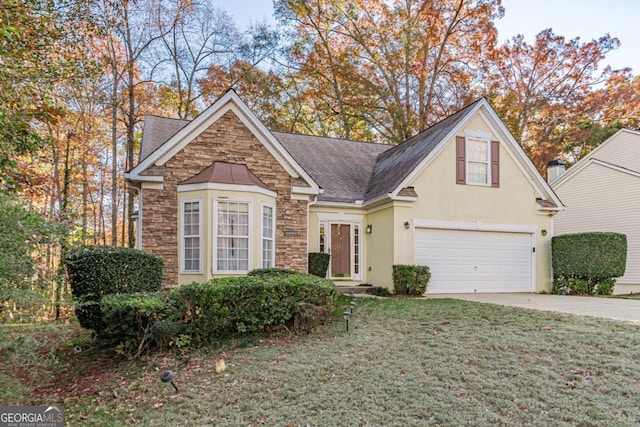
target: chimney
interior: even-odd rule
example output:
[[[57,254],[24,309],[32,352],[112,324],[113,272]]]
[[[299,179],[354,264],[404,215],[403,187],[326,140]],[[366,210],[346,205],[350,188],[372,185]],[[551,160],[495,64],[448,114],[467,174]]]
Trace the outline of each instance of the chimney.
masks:
[[[565,165],[564,161],[558,159],[551,161],[547,164],[547,180],[549,183],[553,181],[565,172]]]

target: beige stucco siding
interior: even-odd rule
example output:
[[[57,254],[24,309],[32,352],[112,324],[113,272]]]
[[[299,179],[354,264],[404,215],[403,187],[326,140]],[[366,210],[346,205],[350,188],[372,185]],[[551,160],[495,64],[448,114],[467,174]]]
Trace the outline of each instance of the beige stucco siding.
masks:
[[[628,247],[626,271],[625,275],[617,280],[618,285],[640,285],[640,178],[636,176],[595,163],[590,163],[579,172],[555,189],[556,192],[566,206],[566,210],[558,214],[554,220],[554,234],[558,235],[572,233],[594,231],[606,231],[622,233],[627,235]],[[609,155],[616,154],[617,150],[612,150]],[[607,157],[607,161],[612,161],[611,157]]]
[[[366,262],[366,278],[368,282],[376,286],[382,286],[393,290],[392,277],[392,266],[395,262],[396,245],[399,241],[395,225],[397,222],[394,208],[390,205],[385,207],[372,210],[367,217],[367,222],[373,226],[371,235],[367,235],[366,244],[367,251]]]
[[[524,174],[502,145],[500,152],[500,188],[493,188],[488,186],[466,185],[456,184],[455,167],[455,138],[453,138],[411,184],[418,194],[418,200],[410,207],[397,208],[394,223],[396,230],[394,258],[396,262],[411,263],[414,258],[414,233],[403,232],[403,223],[415,219],[424,219],[438,221],[453,221],[467,223],[479,222],[489,224],[502,224],[514,226],[532,226],[536,228],[534,235],[536,248],[535,265],[536,284],[534,288],[538,291],[549,291],[551,284],[550,249],[551,227],[551,218],[545,213],[538,213],[536,201],[537,194]],[[475,118],[466,129],[489,131],[480,118]],[[543,229],[547,231],[546,237],[541,234]],[[491,139],[498,139],[494,134]]]

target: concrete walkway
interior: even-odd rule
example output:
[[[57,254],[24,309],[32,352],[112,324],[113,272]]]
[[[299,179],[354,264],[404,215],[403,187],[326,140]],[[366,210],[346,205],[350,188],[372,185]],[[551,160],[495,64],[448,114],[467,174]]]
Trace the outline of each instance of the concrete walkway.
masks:
[[[640,300],[634,300],[611,298],[603,298],[576,296],[567,296],[543,294],[519,293],[498,293],[494,294],[428,294],[426,298],[449,298],[508,306],[566,313],[580,315],[584,315],[629,321],[640,323]]]

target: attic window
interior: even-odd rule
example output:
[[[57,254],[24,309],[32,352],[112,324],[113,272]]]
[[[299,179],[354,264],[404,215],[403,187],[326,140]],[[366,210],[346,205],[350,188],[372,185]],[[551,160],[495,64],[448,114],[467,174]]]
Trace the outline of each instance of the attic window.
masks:
[[[475,136],[458,136],[456,139],[456,183],[461,184],[479,185],[486,186],[499,187],[499,152],[500,146],[498,141],[492,141],[487,138]]]

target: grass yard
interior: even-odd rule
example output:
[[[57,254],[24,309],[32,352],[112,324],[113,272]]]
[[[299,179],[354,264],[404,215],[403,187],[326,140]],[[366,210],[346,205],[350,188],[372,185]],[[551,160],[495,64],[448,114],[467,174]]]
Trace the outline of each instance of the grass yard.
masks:
[[[297,336],[283,334],[266,338],[228,343],[222,347],[154,355],[140,362],[128,362],[112,351],[93,348],[74,353],[74,346],[90,344],[87,333],[70,326],[6,327],[0,330],[3,385],[0,391],[1,404],[63,404],[68,425],[247,426],[550,426],[640,426],[640,325],[605,320],[444,299],[359,299],[347,334],[342,317],[311,335]],[[177,371],[175,382],[181,393],[159,381],[159,374],[166,369]],[[215,373],[215,361],[225,359],[226,371]],[[340,312],[349,304],[347,299],[341,299]]]

